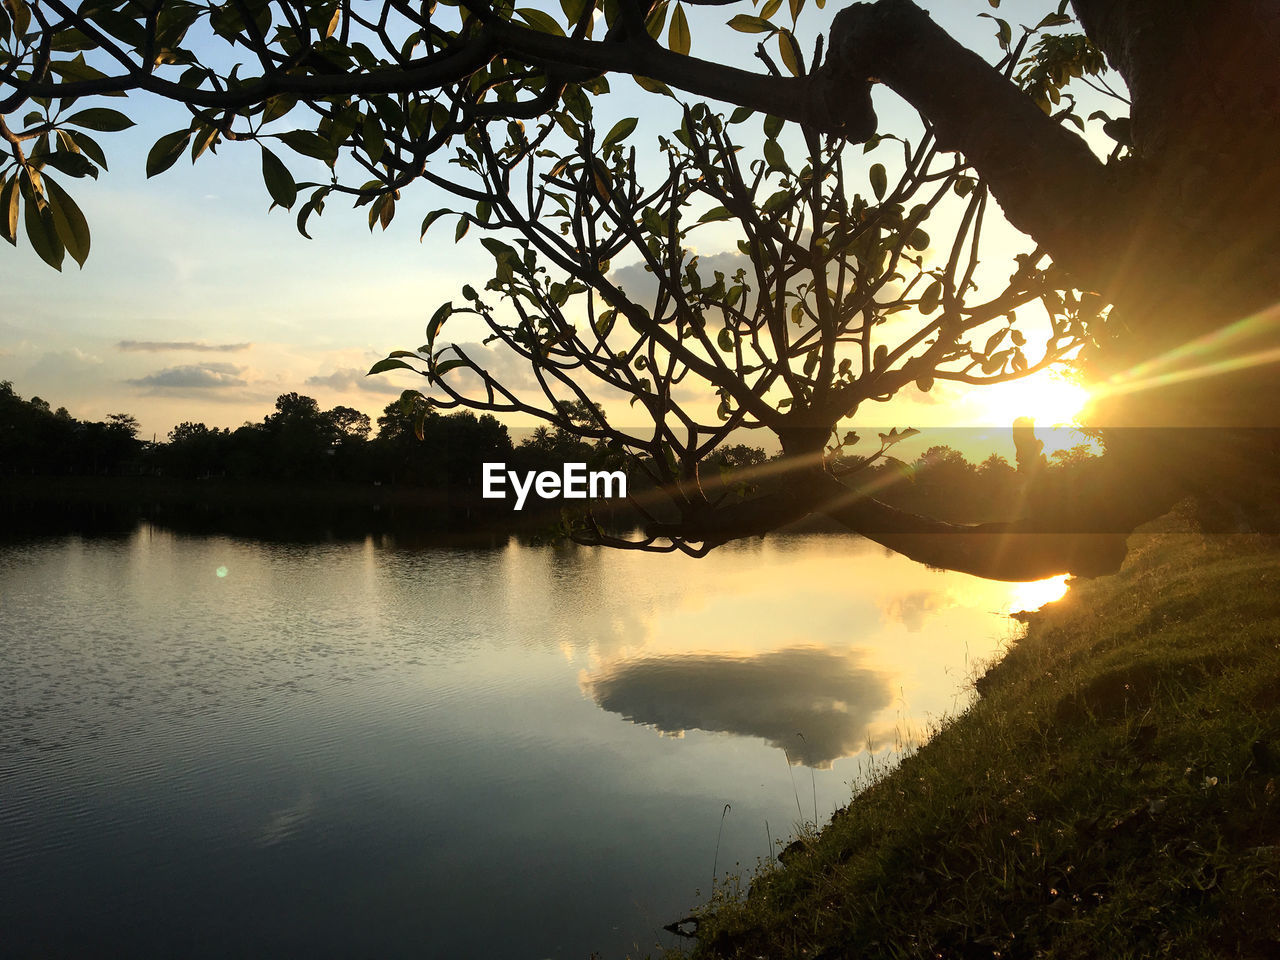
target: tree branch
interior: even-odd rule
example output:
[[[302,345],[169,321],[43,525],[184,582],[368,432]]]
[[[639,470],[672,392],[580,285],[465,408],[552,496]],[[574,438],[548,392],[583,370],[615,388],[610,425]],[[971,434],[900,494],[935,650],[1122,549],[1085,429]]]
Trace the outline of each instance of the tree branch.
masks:
[[[1095,285],[1110,272],[1107,268],[1122,237],[1118,191],[1111,184],[1106,169],[1082,139],[1051,118],[1000,72],[953,39],[911,0],[882,0],[852,5],[839,13],[831,26],[832,54],[823,71],[828,101],[842,96],[860,100],[872,82],[882,82],[913,105],[932,123],[941,148],[961,151],[985,180],[1010,222],[1045,246],[1054,260],[1075,274],[1083,285]]]

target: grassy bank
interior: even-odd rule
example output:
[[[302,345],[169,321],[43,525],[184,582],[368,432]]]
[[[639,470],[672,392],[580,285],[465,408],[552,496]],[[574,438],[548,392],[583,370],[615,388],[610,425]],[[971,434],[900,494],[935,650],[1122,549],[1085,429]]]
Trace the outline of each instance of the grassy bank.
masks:
[[[813,841],[795,847],[783,865],[756,878],[745,898],[716,897],[701,920],[693,957],[1010,958],[1280,957],[1280,547],[1261,538],[1167,532],[1135,535],[1127,567],[1113,577],[1076,584],[1065,599],[1032,617],[1026,637],[976,682],[981,696],[971,710],[944,725],[927,745],[856,799]]]

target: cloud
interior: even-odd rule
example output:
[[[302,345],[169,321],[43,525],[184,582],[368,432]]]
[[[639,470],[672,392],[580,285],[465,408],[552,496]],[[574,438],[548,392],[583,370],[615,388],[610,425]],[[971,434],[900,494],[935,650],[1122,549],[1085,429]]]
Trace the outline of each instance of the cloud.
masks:
[[[855,754],[866,745],[874,717],[893,702],[888,676],[861,665],[855,655],[816,647],[795,647],[750,657],[716,654],[655,657],[624,661],[595,676],[584,676],[580,683],[601,708],[672,735],[693,729],[755,737],[786,750],[792,761],[819,768],[829,768],[834,759]]]
[[[946,591],[921,590],[890,598],[881,604],[881,612],[886,621],[900,623],[911,633],[919,633],[923,627],[926,619],[931,614],[952,604]]]
[[[70,375],[82,376],[91,372],[100,370],[103,362],[100,358],[76,348],[68,350],[43,352],[25,373],[29,377],[38,378],[43,377],[58,378]]]
[[[398,397],[405,387],[391,383],[384,377],[377,376],[369,377],[366,370],[358,368],[344,368],[325,375],[313,375],[305,380],[306,386],[323,386],[339,391],[355,390]]]
[[[164,390],[202,390],[246,386],[246,381],[239,376],[244,368],[224,363],[182,365],[166,368],[141,378],[126,381],[135,386]]]
[[[249,342],[225,344],[209,344],[201,342],[187,341],[151,341],[121,340],[116,345],[117,349],[128,351],[159,352],[172,351],[221,352],[236,352],[248,349],[253,345]]]

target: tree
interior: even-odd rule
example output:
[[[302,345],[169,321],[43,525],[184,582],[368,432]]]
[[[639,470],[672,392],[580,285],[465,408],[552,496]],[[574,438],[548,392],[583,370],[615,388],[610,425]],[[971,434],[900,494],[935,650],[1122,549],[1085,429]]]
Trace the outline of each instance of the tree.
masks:
[[[1072,0],[1081,33],[1072,31],[1066,2],[1021,36],[996,19],[1004,58],[991,65],[960,45],[909,0],[856,3],[841,10],[809,57],[795,38],[803,0],[735,15],[729,25],[762,36],[763,73],[692,57],[686,4],[606,0],[598,29],[593,2],[565,0],[562,15],[504,4],[422,5],[386,0],[367,13],[348,2],[90,3],[73,12],[58,0],[6,0],[0,116],[34,105],[19,124],[0,126],[9,154],[0,172],[0,224],[12,241],[21,211],[30,243],[51,264],[88,255],[88,225],[52,175],[96,175],[104,154],[87,132],[127,126],[125,115],[100,106],[70,112],[77,96],[143,91],[188,105],[192,123],[158,140],[148,160],[149,175],[228,140],[257,140],[270,198],[297,211],[300,231],[333,195],[350,195],[385,227],[409,184],[424,179],[467,201],[456,229],[515,230],[517,246],[489,236],[497,304],[465,288],[466,306],[533,369],[545,399],[532,405],[490,374],[475,355],[437,340],[453,306],[434,313],[425,347],[383,362],[425,368],[436,404],[533,411],[558,428],[621,445],[670,495],[671,513],[653,517],[642,547],[697,552],[816,511],[918,559],[1003,578],[1111,570],[1123,556],[1122,534],[1188,493],[1229,494],[1262,523],[1275,499],[1276,450],[1267,433],[1277,410],[1267,312],[1280,299],[1277,126],[1265,121],[1280,100],[1280,20],[1274,2],[1192,0],[1173,10],[1152,0]],[[1107,389],[1095,415],[1112,432],[1077,496],[1032,495],[1026,521],[963,530],[886,508],[841,472],[840,420],[858,405],[945,377],[981,384],[1073,357]],[[591,100],[607,91],[607,72],[628,73],[657,97],[677,90],[741,107],[728,119],[695,105],[663,150],[668,175],[646,186],[635,173],[631,120],[597,132]],[[784,447],[784,467],[750,499],[718,500],[701,488],[697,467],[740,426],[773,431]],[[1032,241],[1003,292],[978,296],[972,288],[983,216],[993,204]],[[692,227],[724,217],[742,232],[748,270],[704,279],[685,242]],[[578,382],[584,374],[642,406],[654,427],[649,437],[621,433],[603,415],[572,421],[560,401],[593,402]],[[870,95],[878,81],[920,111],[924,134],[904,143],[879,130]],[[1076,115],[1072,80],[1110,91],[1104,56],[1127,91],[1113,97],[1130,116]],[[658,291],[645,302],[610,277],[608,262],[629,250],[653,272]],[[844,163],[847,144],[903,146],[895,184],[881,162],[855,174]],[[744,168],[729,128],[753,111],[766,114],[762,159]],[[719,393],[721,421],[703,424],[673,396],[688,377]],[[325,161],[335,172],[327,183],[298,183],[268,143]],[[199,54],[215,38],[247,50],[253,62],[222,73]],[[1034,345],[1013,310],[1036,302],[1045,308]],[[1096,155],[1078,131],[1092,122],[1114,141],[1109,157]],[[949,234],[932,261],[922,224],[935,213]],[[803,163],[782,149],[784,123],[800,124]],[[885,320],[895,308],[920,322],[891,339]],[[888,455],[892,433],[873,455],[847,459],[861,469]],[[938,208],[959,195],[954,217]]]

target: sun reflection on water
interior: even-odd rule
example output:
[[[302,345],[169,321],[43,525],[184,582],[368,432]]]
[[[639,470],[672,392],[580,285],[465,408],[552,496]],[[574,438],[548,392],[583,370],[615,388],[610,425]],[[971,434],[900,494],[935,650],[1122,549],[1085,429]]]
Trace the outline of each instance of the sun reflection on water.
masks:
[[[1023,583],[1011,584],[1009,599],[1008,613],[1017,613],[1037,610],[1049,603],[1062,598],[1067,593],[1069,575],[1063,574],[1042,580]]]

